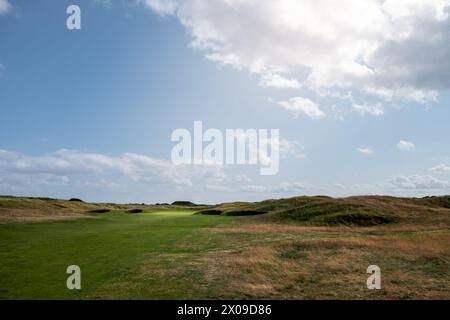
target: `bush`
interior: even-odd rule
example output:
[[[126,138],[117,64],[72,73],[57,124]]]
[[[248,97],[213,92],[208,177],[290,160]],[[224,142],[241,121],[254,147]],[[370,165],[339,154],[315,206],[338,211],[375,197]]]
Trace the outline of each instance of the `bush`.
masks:
[[[189,201],[176,201],[172,203],[172,205],[179,206],[195,206],[197,205]]]

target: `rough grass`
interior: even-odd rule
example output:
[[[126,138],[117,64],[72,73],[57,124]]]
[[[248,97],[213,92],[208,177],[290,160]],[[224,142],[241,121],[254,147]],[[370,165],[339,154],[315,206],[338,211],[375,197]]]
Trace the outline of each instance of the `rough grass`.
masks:
[[[437,199],[402,199],[387,197],[355,197],[342,200],[323,197],[263,201],[257,204],[239,203],[229,204],[208,210],[265,211],[269,213],[255,216],[235,217],[214,212],[207,215],[193,215],[193,211],[167,210],[154,211],[152,206],[100,204],[91,204],[49,199],[32,199],[0,198],[0,208],[7,210],[19,210],[17,219],[0,224],[0,299],[248,299],[450,299],[450,217],[444,201]],[[65,286],[67,265],[78,264],[82,271],[82,291],[70,291]],[[371,291],[366,288],[367,266],[377,264],[382,269],[382,290]],[[35,211],[46,219],[54,219],[62,212],[71,212],[90,219],[37,222],[31,219]],[[398,219],[393,222],[361,223],[366,217],[392,217]],[[108,207],[112,212],[89,214],[85,212]],[[145,210],[145,213],[127,214],[127,210]]]
[[[265,219],[270,219],[274,221],[293,221],[308,225],[316,225],[335,226],[339,225],[360,226],[372,226],[402,222],[406,223],[423,225],[428,224],[445,223],[450,217],[450,197],[402,198],[398,198],[383,196],[366,196],[343,198],[338,199],[322,196],[315,197],[297,197],[288,199],[268,200],[256,203],[231,203],[218,205],[208,209],[205,214],[211,213],[234,216],[247,215],[260,215]]]
[[[17,222],[31,222],[54,221],[92,218],[91,213],[121,213],[125,212],[132,213],[152,212],[162,210],[181,210],[192,209],[182,206],[160,205],[126,204],[98,203],[86,203],[76,199],[65,200],[46,198],[34,198],[6,196],[0,196],[0,223]],[[200,209],[205,207],[199,207]]]
[[[150,260],[142,268],[148,274],[141,279],[156,275],[151,271],[156,268],[154,261],[166,261],[171,267],[160,271],[157,276],[166,279],[177,279],[180,285],[187,284],[194,274],[196,286],[190,294],[196,294],[202,297],[224,299],[400,299],[450,299],[450,234],[448,229],[436,233],[398,234],[385,234],[375,237],[362,234],[356,237],[352,235],[340,234],[330,237],[313,233],[293,236],[290,240],[280,238],[278,233],[264,233],[266,242],[260,240],[259,245],[209,252],[192,256],[164,254]],[[366,288],[367,267],[373,264],[380,266],[382,273],[382,290],[371,291]],[[227,233],[230,229],[220,231]],[[233,237],[239,236],[236,232]],[[253,224],[248,224],[249,229]]]

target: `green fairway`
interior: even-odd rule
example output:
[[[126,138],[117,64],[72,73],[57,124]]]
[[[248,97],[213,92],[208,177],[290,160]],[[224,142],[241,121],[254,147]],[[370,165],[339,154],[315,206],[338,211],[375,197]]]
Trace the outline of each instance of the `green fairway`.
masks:
[[[193,211],[164,211],[136,215],[116,214],[96,215],[96,219],[34,223],[17,223],[0,225],[0,299],[5,299],[92,298],[99,294],[101,298],[108,293],[102,290],[112,284],[123,283],[139,274],[142,262],[162,254],[183,254],[200,253],[219,246],[218,239],[208,239],[208,233],[201,232],[202,229],[216,226],[237,219],[230,217],[193,215]],[[65,285],[68,276],[65,272],[68,265],[77,265],[81,268],[82,290],[68,290]],[[139,297],[139,291],[127,287],[127,291],[116,291],[114,297],[124,298]],[[154,293],[145,298],[164,298],[155,287]],[[153,261],[157,266],[159,261]]]

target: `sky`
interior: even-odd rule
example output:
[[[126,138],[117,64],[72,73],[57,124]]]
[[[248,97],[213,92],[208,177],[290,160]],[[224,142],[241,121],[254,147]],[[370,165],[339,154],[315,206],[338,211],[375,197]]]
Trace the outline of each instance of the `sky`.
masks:
[[[149,203],[188,200],[200,203],[214,203],[230,201],[252,201],[301,195],[319,195],[341,196],[378,194],[398,196],[450,195],[450,0],[282,0],[278,1],[262,0],[91,0],[51,1],[0,0],[0,194],[65,198],[77,197],[87,201]],[[180,127],[193,131],[194,121],[202,121],[205,128],[230,129],[280,129],[280,161],[278,175],[262,176],[257,165],[176,165],[171,160],[171,133]],[[76,4],[81,9],[81,30],[68,30],[66,7]]]

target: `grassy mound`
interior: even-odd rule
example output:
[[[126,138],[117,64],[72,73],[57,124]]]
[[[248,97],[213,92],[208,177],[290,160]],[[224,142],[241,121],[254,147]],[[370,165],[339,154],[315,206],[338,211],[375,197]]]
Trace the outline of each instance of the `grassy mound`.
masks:
[[[436,196],[432,196],[430,197],[425,197],[420,199],[416,199],[417,202],[427,205],[432,206],[436,206],[450,209],[450,196],[442,196],[438,197]]]
[[[197,206],[196,204],[190,201],[175,201],[170,205],[177,206],[186,206],[188,207],[193,206]]]
[[[297,222],[302,224],[311,225],[336,226],[340,225],[355,226],[372,226],[402,222],[411,223],[420,223],[435,222],[448,216],[449,211],[445,209],[450,207],[450,197],[400,198],[381,196],[364,196],[344,198],[333,198],[325,196],[317,196],[313,197],[297,197],[286,199],[268,200],[255,203],[244,203],[240,202],[223,204],[199,212],[199,214],[215,214],[235,216],[260,215],[266,219]]]

